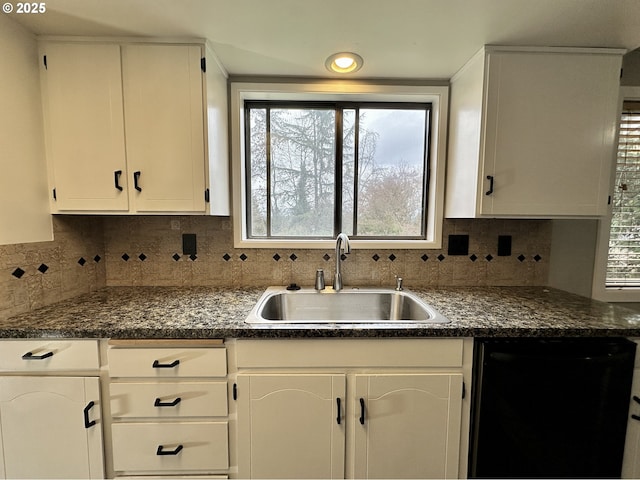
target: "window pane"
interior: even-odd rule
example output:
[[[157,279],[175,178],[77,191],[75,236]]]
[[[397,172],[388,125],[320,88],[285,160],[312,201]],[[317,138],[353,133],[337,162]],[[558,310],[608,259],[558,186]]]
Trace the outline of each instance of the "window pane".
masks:
[[[343,112],[343,169],[342,210],[342,227],[341,231],[349,235],[353,235],[354,196],[355,149],[355,128],[356,110],[352,109],[345,109]]]
[[[418,237],[423,235],[425,155],[426,150],[425,139],[427,112],[423,110],[383,109],[361,108],[359,118],[358,165],[358,203],[357,236],[383,236]]]
[[[249,200],[250,206],[250,217],[251,221],[250,228],[251,236],[258,237],[263,237],[267,235],[267,184],[266,173],[267,157],[266,140],[267,136],[266,113],[266,109],[262,108],[250,110],[249,120],[250,124],[250,147],[248,153],[250,166],[248,169],[250,176],[247,180],[249,186],[250,196]]]
[[[334,229],[335,134],[335,111],[323,109],[275,108],[271,110],[270,135],[271,163],[271,193],[270,197],[271,219],[271,236],[280,236],[332,237]]]
[[[640,286],[640,109],[636,108],[630,109],[624,109],[621,118],[616,170],[616,182],[614,191],[609,246],[606,280],[606,286]]]

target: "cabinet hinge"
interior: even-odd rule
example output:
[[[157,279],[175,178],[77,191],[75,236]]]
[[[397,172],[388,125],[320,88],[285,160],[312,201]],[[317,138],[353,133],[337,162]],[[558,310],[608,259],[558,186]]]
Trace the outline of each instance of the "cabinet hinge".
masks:
[[[47,57],[45,54],[43,57],[43,62],[45,69],[48,69],[47,61]]]
[[[611,196],[608,196],[608,205],[611,205]]]
[[[206,59],[207,58],[203,57],[201,59],[201,70],[206,73]]]
[[[233,386],[232,396],[234,401],[237,400],[237,383],[234,383]]]
[[[623,68],[621,68],[620,73],[620,78],[624,77],[623,76]]]
[[[206,204],[210,202],[210,192],[209,188],[206,188],[204,194]]]
[[[462,398],[463,400],[466,396],[466,385],[464,381],[463,380],[462,387]]]
[[[56,201],[57,201],[57,199],[56,188],[53,188],[52,192],[53,200]]]

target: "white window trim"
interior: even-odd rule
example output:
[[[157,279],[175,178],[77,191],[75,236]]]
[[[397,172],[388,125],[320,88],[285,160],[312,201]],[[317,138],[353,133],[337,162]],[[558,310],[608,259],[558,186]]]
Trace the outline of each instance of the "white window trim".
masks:
[[[293,240],[248,239],[246,233],[246,192],[244,178],[245,169],[244,154],[244,100],[300,100],[405,102],[428,102],[432,103],[431,136],[430,151],[432,162],[427,214],[427,240],[353,240],[350,245],[354,248],[379,249],[439,249],[442,245],[442,233],[447,125],[448,121],[449,86],[408,86],[335,81],[314,81],[306,83],[262,83],[232,82],[230,90],[233,203],[234,248],[272,248],[330,249],[336,245],[333,240]]]
[[[636,302],[640,301],[640,287],[605,287],[608,256],[608,249],[612,212],[612,207],[609,206],[606,217],[602,218],[599,223],[596,245],[594,269],[592,289],[592,296],[594,299],[608,302]],[[612,161],[611,180],[610,192],[613,192],[616,176],[615,174],[618,138],[618,128],[624,100],[640,100],[640,86],[622,86],[620,89],[620,95],[618,109],[616,132],[616,148],[613,153]]]

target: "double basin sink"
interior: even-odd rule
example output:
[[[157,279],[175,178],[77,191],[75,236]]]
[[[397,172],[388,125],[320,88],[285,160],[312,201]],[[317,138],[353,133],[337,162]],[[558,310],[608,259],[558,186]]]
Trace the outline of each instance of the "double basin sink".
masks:
[[[345,288],[339,291],[329,288],[319,291],[309,288],[302,288],[298,290],[288,290],[284,287],[269,287],[264,293],[245,321],[256,324],[357,323],[445,323],[449,321],[436,310],[411,292],[374,288]]]

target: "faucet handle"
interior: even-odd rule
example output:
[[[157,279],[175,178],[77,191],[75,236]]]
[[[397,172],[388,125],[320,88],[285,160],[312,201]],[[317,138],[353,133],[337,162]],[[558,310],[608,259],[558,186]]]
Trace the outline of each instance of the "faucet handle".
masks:
[[[395,274],[396,285],[395,290],[398,291],[402,291],[403,289],[403,278],[396,275]]]

